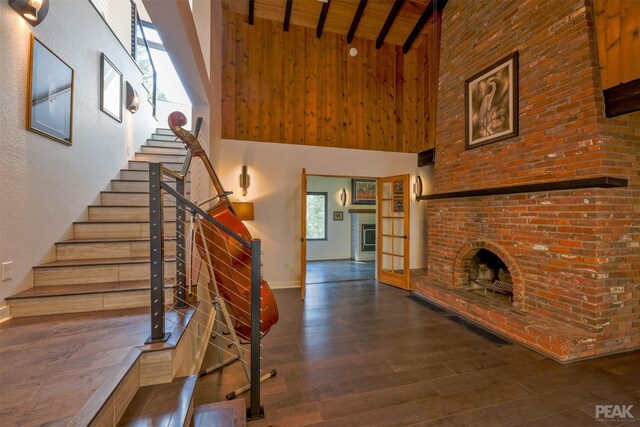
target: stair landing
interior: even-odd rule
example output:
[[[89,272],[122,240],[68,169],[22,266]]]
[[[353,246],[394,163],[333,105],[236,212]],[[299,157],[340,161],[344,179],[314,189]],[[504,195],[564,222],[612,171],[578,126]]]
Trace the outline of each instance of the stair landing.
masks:
[[[132,348],[144,342],[149,334],[149,308],[137,308],[133,309],[10,319],[0,325],[0,396],[0,417],[3,425],[38,425],[65,426],[120,363]]]

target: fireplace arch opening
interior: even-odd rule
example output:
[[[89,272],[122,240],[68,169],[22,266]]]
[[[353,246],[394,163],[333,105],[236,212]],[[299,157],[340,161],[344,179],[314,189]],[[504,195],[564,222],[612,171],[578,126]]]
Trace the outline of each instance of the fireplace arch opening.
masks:
[[[511,273],[505,262],[495,253],[487,249],[480,249],[469,259],[467,287],[471,291],[481,292],[496,299],[508,301],[509,303],[513,302],[513,281]]]

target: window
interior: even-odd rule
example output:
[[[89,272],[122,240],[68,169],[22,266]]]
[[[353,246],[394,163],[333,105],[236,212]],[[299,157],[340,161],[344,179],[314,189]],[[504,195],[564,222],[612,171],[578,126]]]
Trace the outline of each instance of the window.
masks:
[[[306,236],[307,240],[327,240],[327,192],[307,192],[306,229]]]

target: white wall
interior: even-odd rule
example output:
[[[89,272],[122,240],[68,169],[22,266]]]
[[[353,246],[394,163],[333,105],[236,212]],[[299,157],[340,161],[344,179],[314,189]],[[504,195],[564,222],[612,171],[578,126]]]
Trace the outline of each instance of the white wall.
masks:
[[[96,202],[100,190],[108,188],[109,183],[156,127],[141,81],[141,72],[92,6],[89,1],[51,0],[47,19],[34,29],[5,2],[0,2],[0,144],[0,258],[2,262],[13,261],[13,279],[0,283],[0,307],[5,307],[4,297],[32,287],[32,266],[52,259],[54,242],[70,236],[72,222],[84,217],[87,205]],[[75,69],[73,119],[73,146],[68,146],[26,130],[26,105],[31,33]],[[134,115],[123,109],[123,123],[118,122],[99,110],[100,52],[105,53],[122,73],[125,81],[130,81],[143,99],[140,110]],[[0,309],[0,319],[7,311]]]
[[[350,205],[342,206],[340,200],[340,194],[343,187],[350,195],[351,179],[343,178],[311,176],[307,178],[307,192],[327,192],[327,240],[307,240],[307,260],[316,260],[347,259],[351,258],[351,216],[348,212]],[[343,221],[333,221],[333,211],[343,211]],[[348,197],[349,202],[352,199]]]
[[[417,154],[412,154],[268,143],[222,139],[221,143],[219,175],[226,189],[234,192],[231,200],[253,201],[255,205],[255,220],[246,223],[253,237],[262,239],[264,258],[264,278],[274,287],[299,286],[300,274],[301,190],[301,169],[306,168],[308,174],[381,177],[409,173],[413,182],[417,168]],[[425,203],[412,200],[410,209],[411,231],[411,268],[425,268]],[[251,185],[245,198],[241,197],[238,179],[243,164],[248,165],[248,172],[251,177]]]

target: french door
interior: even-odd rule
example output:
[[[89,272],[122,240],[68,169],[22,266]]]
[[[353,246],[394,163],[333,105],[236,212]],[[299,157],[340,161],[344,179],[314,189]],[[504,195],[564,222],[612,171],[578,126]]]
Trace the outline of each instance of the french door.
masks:
[[[377,265],[378,281],[404,289],[409,289],[410,244],[409,223],[409,174],[382,178],[378,178],[377,187],[377,198],[378,202],[377,215],[377,243]]]
[[[301,178],[301,298],[304,302],[306,289],[305,285],[306,279],[306,216],[307,201],[306,197],[307,191],[307,178],[306,169],[303,167]]]

